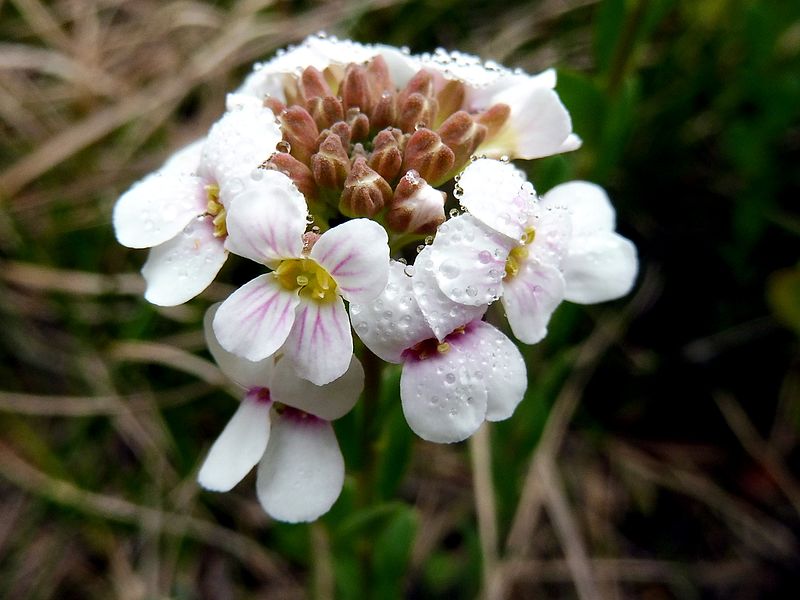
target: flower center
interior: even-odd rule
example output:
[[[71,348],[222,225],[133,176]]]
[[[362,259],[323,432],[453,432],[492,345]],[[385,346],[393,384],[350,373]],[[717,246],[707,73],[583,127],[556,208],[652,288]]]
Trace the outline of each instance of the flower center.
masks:
[[[512,249],[506,261],[505,270],[507,280],[512,278],[518,274],[522,264],[527,258],[529,254],[529,246],[533,241],[535,237],[535,230],[531,227],[525,231],[523,236],[522,245],[516,247]]]
[[[219,199],[219,186],[215,184],[210,184],[205,186],[207,198],[207,204],[206,211],[208,215],[212,217],[212,223],[214,227],[213,235],[218,238],[227,236],[226,219],[226,212],[225,208]]]
[[[285,259],[273,273],[283,287],[291,291],[298,291],[299,295],[311,300],[322,303],[334,301],[337,296],[337,286],[335,281],[328,272],[311,258]]]
[[[480,112],[471,111],[465,101],[467,90],[463,82],[452,80],[438,86],[434,74],[424,69],[418,71],[402,89],[392,81],[386,61],[378,56],[364,64],[332,65],[322,71],[309,67],[284,81],[285,103],[269,96],[263,101],[278,117],[283,135],[283,148],[265,166],[287,172],[318,212],[327,205],[350,217],[375,217],[391,206],[396,188],[405,174],[413,169],[429,185],[437,187],[451,180],[468,164],[470,156],[499,131],[511,112],[506,104],[496,104]]]

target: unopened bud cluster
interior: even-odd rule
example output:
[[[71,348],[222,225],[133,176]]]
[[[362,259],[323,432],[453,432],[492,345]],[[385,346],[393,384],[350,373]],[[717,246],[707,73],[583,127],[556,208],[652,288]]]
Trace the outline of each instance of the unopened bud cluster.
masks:
[[[303,68],[298,77],[287,78],[283,91],[284,101],[271,96],[264,99],[264,104],[278,116],[284,144],[265,166],[286,172],[303,193],[313,210],[327,214],[337,211],[347,217],[383,218],[391,231],[417,234],[432,233],[445,220],[444,203],[447,196],[432,190],[449,181],[462,170],[478,147],[499,131],[511,111],[507,105],[498,103],[472,113],[465,110],[466,84],[453,79],[437,90],[434,74],[426,69],[419,69],[402,88],[394,84],[385,59],[378,54],[365,63],[333,64],[321,71],[313,66]]]

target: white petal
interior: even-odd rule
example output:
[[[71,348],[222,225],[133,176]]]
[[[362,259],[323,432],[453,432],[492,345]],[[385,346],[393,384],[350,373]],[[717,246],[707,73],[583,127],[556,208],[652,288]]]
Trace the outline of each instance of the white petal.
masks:
[[[147,260],[143,266],[142,273],[147,283],[145,298],[151,303],[162,306],[174,306],[188,301],[206,289],[214,279],[227,259],[227,252],[221,239],[214,237],[213,228],[208,218],[197,218],[170,240],[151,249]]]
[[[198,482],[206,489],[223,492],[232,489],[257,464],[264,454],[270,435],[270,403],[258,400],[256,395],[252,394],[243,399],[233,416],[212,446],[207,457],[198,474]]]
[[[355,331],[367,347],[376,355],[387,362],[400,363],[403,352],[417,343],[435,336],[425,320],[412,290],[412,278],[405,274],[406,265],[391,260],[389,270],[389,280],[383,292],[370,303],[350,303],[350,315]]]
[[[348,370],[339,378],[325,385],[318,386],[298,376],[290,362],[279,361],[270,388],[272,399],[329,421],[337,419],[348,413],[354,406],[363,388],[364,380],[363,366],[353,354]]]
[[[511,112],[507,121],[496,135],[478,148],[477,152],[491,156],[509,155],[513,158],[533,159],[551,155],[559,152],[572,131],[571,118],[554,90],[526,83],[504,91],[495,97],[495,101],[507,104],[511,107]]]
[[[638,270],[638,260],[635,246],[627,239],[613,232],[601,232],[593,235],[582,236],[573,240],[569,253],[562,266],[566,283],[565,299],[577,303],[588,304],[612,300],[627,294],[633,286]]]
[[[204,317],[204,332],[207,345],[212,356],[224,374],[234,382],[245,388],[261,387],[270,388],[273,374],[274,358],[270,357],[257,362],[250,361],[227,351],[218,342],[212,326],[214,317],[221,303],[216,303],[207,310]]]
[[[431,249],[431,257],[437,281],[442,292],[453,301],[471,306],[488,305],[502,294],[502,279],[505,273],[505,264],[511,249],[515,244],[507,237],[488,228],[471,215],[461,215],[447,221],[439,227]]]
[[[534,205],[534,191],[532,186],[525,181],[524,174],[511,164],[491,159],[479,159],[468,166],[460,176],[458,184],[463,190],[460,200],[461,205],[474,216],[489,227],[515,240],[519,240],[525,231],[525,227]]]
[[[302,299],[296,313],[295,322],[283,348],[285,355],[293,363],[297,375],[318,385],[327,384],[342,376],[348,369],[353,351],[352,336],[348,316],[342,300],[338,295],[333,301],[323,303]]]
[[[304,419],[288,411],[274,421],[270,442],[258,468],[257,481],[257,495],[265,511],[275,519],[288,522],[312,521],[328,511],[340,494],[344,479],[344,461],[331,425],[314,417]]]
[[[164,174],[157,172],[136,183],[118,199],[113,211],[113,223],[117,240],[123,245],[133,248],[142,248],[151,247],[165,242],[175,236],[194,218],[205,213],[207,199],[203,181],[194,175]]]
[[[384,289],[388,280],[389,258],[388,236],[385,230],[377,223],[366,219],[353,219],[324,232],[311,249],[310,257],[326,269],[336,282],[342,296],[349,301],[365,302],[375,299]]]
[[[514,334],[521,342],[534,345],[546,336],[548,323],[553,312],[564,298],[565,283],[560,271],[554,266],[531,260],[523,262],[518,273],[505,281],[502,301],[509,323]]]
[[[539,204],[529,224],[534,229],[533,238],[527,248],[531,257],[554,266],[560,266],[568,251],[572,236],[572,223],[570,211],[565,207],[558,205],[543,205]]]
[[[220,198],[223,204],[227,204],[240,189],[252,172],[275,153],[277,144],[282,140],[282,134],[273,114],[269,109],[259,105],[242,104],[227,113],[211,127],[204,146],[201,160],[203,173],[211,177],[220,186]]]
[[[191,143],[178,150],[170,157],[169,157],[160,170],[162,173],[189,174],[197,174],[200,164],[202,149],[205,142],[205,137]]]
[[[475,432],[485,419],[487,407],[487,394],[484,381],[475,376],[475,371],[479,370],[480,358],[464,352],[453,343],[447,352],[441,353],[434,348],[431,355],[422,360],[409,356],[404,364],[401,376],[400,391],[403,411],[410,428],[423,439],[439,443],[450,443],[464,440]]]
[[[260,171],[260,178],[256,180],[248,179],[243,189],[228,207],[226,221],[228,233],[226,248],[236,254],[264,264],[273,265],[278,261],[301,256],[303,247],[302,235],[305,231],[307,210],[305,199],[287,176],[275,170]]]
[[[544,207],[566,207],[571,213],[573,235],[578,236],[604,231],[609,232],[615,230],[615,211],[604,189],[593,183],[582,181],[572,181],[554,187],[543,196],[540,204]]]
[[[556,153],[557,154],[569,152],[574,151],[578,149],[582,146],[582,139],[577,135],[573,133],[568,136],[562,144]]]
[[[475,320],[479,320],[487,310],[488,305],[471,306],[455,302],[449,298],[442,292],[436,279],[436,274],[431,256],[431,249],[428,245],[418,254],[414,264],[413,283],[413,291],[420,309],[424,317],[437,339],[442,340],[455,329]]]
[[[518,348],[508,337],[486,322],[476,321],[468,329],[459,348],[481,358],[481,370],[487,390],[487,406],[486,419],[490,421],[499,421],[509,418],[523,398],[527,385],[527,374],[524,360]]]
[[[214,332],[221,346],[228,351],[251,361],[259,361],[272,355],[281,347],[288,337],[295,319],[295,311],[300,301],[297,293],[284,289],[272,274],[264,274],[252,280],[237,290],[222,303],[213,320]]]

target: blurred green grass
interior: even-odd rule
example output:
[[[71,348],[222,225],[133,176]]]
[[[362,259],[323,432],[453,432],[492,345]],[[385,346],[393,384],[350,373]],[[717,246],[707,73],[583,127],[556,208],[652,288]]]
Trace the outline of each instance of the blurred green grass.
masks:
[[[409,1],[357,2],[52,2],[0,1],[0,515],[0,596],[11,598],[109,598],[477,597],[489,565],[488,597],[590,597],[707,598],[796,597],[800,490],[797,481],[798,390],[797,305],[800,162],[800,5],[740,0],[569,0],[502,3]],[[468,447],[425,444],[407,431],[396,394],[397,371],[386,369],[383,397],[371,399],[378,425],[365,431],[364,404],[336,425],[349,470],[344,492],[331,513],[313,526],[271,523],[256,504],[251,478],[224,496],[199,492],[193,478],[206,449],[234,408],[203,348],[200,318],[205,307],[231,290],[220,283],[188,306],[161,310],[144,303],[137,271],[145,256],[118,247],[108,222],[118,194],[213,122],[252,61],[320,29],[339,36],[408,46],[416,53],[442,44],[534,72],[554,65],[559,71],[559,90],[585,146],[577,152],[525,165],[539,192],[570,178],[588,178],[608,188],[618,210],[619,229],[639,247],[643,270],[635,296],[606,306],[559,308],[546,341],[524,350],[532,383],[514,418],[491,428],[494,488],[474,488]],[[484,560],[474,498],[495,498],[500,559]],[[227,281],[244,281],[244,274],[226,266]]]

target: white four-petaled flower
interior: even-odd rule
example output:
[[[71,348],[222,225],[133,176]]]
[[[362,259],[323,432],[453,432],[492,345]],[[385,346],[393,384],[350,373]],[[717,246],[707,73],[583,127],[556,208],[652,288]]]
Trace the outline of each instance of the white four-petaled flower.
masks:
[[[315,239],[303,236],[307,226],[307,208],[305,199],[287,176],[276,171],[267,170],[255,173],[228,208],[226,248],[236,254],[266,265],[273,271],[257,277],[234,292],[221,306],[214,320],[214,328],[221,345],[229,351],[256,362],[281,350],[300,376],[318,385],[329,383],[342,375],[348,367],[353,350],[350,324],[343,300],[362,302],[372,300],[384,289],[388,277],[389,253],[387,233],[378,223],[365,219],[354,219],[332,228]]]
[[[207,137],[181,150],[158,171],[142,179],[121,196],[114,207],[113,222],[118,242],[131,248],[152,248],[142,271],[147,283],[145,298],[153,304],[171,306],[186,302],[204,290],[213,280],[227,258],[224,242],[226,234],[225,211],[232,198],[242,187],[243,180],[273,154],[282,136],[272,111],[259,105],[249,104],[228,112],[212,127]]]
[[[206,314],[205,329],[208,346],[223,373],[244,390],[245,394],[238,408],[212,447],[198,474],[198,482],[211,491],[228,491],[246,476],[254,466],[258,465],[256,485],[258,498],[265,511],[275,519],[291,522],[314,520],[329,510],[341,492],[344,476],[343,459],[330,422],[346,414],[354,405],[363,387],[364,373],[359,361],[353,355],[344,376],[321,388],[299,377],[283,360],[272,357],[254,363],[230,353],[220,346],[214,335],[211,324],[218,305],[214,305]]]

